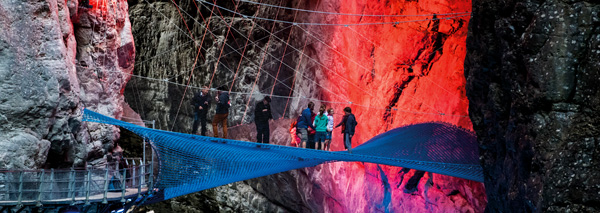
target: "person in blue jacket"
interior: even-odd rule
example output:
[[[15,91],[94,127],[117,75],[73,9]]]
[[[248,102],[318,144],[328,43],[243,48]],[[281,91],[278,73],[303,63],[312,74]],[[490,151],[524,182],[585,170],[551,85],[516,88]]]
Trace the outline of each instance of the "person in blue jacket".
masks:
[[[297,133],[301,140],[303,149],[304,148],[306,148],[308,137],[308,129],[309,127],[313,129],[315,129],[312,123],[312,119],[311,119],[313,108],[314,110],[314,105],[313,101],[308,103],[308,108],[307,108],[302,111],[301,116],[298,121],[297,124],[297,128],[298,132]]]

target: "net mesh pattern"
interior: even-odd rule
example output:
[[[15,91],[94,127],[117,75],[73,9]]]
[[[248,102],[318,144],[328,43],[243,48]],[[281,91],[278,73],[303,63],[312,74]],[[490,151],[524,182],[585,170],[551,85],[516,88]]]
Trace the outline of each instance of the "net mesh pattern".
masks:
[[[377,136],[354,149],[352,154],[342,151],[334,152],[275,145],[200,136],[147,128],[108,117],[84,108],[83,121],[95,122],[120,126],[148,139],[158,157],[159,169],[156,186],[164,192],[164,200],[230,183],[301,168],[315,166],[322,163],[338,161],[355,162],[365,162],[410,168],[482,182],[484,177],[479,163],[477,142],[474,134],[450,124],[440,123],[424,123],[397,128]]]

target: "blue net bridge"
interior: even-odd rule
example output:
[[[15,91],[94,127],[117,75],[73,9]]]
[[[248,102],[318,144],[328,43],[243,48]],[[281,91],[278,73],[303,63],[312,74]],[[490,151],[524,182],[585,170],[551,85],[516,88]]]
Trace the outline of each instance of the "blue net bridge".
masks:
[[[155,187],[161,192],[161,199],[167,199],[231,183],[300,168],[316,166],[322,163],[339,161],[354,162],[365,162],[410,168],[482,182],[484,177],[479,163],[479,157],[477,141],[473,133],[453,125],[442,123],[424,123],[397,128],[379,135],[353,149],[351,154],[344,151],[334,152],[301,148],[208,137],[147,128],[108,117],[84,108],[84,121],[108,124],[120,126],[148,139],[157,156],[159,168]]]
[[[447,123],[424,123],[400,127],[376,136],[353,149],[351,154],[345,151],[325,151],[201,136],[167,131],[144,127],[109,117],[84,108],[83,121],[100,123],[120,126],[131,131],[145,139],[153,149],[150,164],[143,159],[135,166],[125,169],[70,170],[64,171],[44,171],[1,173],[0,178],[12,181],[5,184],[10,186],[4,190],[0,185],[0,205],[64,203],[106,203],[112,200],[133,205],[149,204],[235,182],[306,167],[311,167],[324,163],[340,161],[351,162],[364,162],[409,168],[483,182],[483,174],[479,162],[478,144],[474,133]]]

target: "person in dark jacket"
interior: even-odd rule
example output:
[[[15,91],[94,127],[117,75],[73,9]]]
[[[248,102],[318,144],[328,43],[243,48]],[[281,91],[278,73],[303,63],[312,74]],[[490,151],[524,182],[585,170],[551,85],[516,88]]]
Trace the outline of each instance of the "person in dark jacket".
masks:
[[[351,152],[352,147],[351,140],[352,138],[355,133],[355,128],[358,123],[357,122],[354,115],[351,112],[351,108],[349,107],[345,107],[347,108],[344,108],[345,115],[342,122],[344,123],[343,125],[344,127],[342,131],[344,135],[344,145],[350,154]],[[336,126],[336,127],[340,125],[341,123]]]
[[[194,121],[193,125],[192,134],[196,134],[198,127],[199,124],[201,124],[201,134],[202,136],[206,136],[206,117],[210,106],[211,98],[208,87],[204,86],[201,91],[202,92],[197,93],[192,100],[192,104],[194,107]]]
[[[345,142],[346,140],[345,127],[348,116],[348,114],[344,114],[342,120],[334,127],[337,128],[341,126],[341,133],[343,136],[343,142],[345,149],[348,149]]]
[[[212,122],[214,137],[219,137],[218,126],[219,123],[222,123],[223,133],[223,138],[227,138],[227,119],[230,105],[229,94],[226,87],[220,87],[219,90],[218,95],[216,98],[217,103],[216,112]]]
[[[269,136],[270,132],[268,120],[273,118],[272,115],[270,106],[271,98],[267,96],[260,102],[256,105],[255,110],[255,123],[257,131],[257,142],[260,143],[269,143]]]
[[[314,129],[312,122],[311,115],[312,117],[312,110],[314,109],[314,105],[313,101],[308,103],[308,108],[304,109],[301,114],[301,116],[298,120],[297,125],[297,133],[299,136],[302,142],[302,148],[306,148],[307,143],[308,139],[308,129],[309,127],[313,129]]]

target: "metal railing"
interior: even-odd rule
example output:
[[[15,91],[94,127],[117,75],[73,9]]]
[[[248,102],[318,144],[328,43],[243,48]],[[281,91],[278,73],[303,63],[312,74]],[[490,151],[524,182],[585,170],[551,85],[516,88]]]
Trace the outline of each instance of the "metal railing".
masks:
[[[153,192],[157,173],[153,170],[157,169],[154,152],[151,148],[146,138],[143,138],[143,152],[141,158],[124,158],[121,165],[117,162],[109,163],[103,168],[82,168],[60,169],[22,170],[0,170],[0,206],[9,206],[14,205],[18,206],[29,205],[41,206],[45,204],[68,204],[83,203],[87,206],[91,203],[101,203],[106,204],[112,201],[126,202],[131,198],[141,198],[144,194]],[[155,128],[155,121],[143,121],[148,124]],[[146,149],[150,149],[149,161],[146,156]]]
[[[140,197],[154,187],[154,175],[153,168],[154,160],[144,163],[145,159],[136,158],[132,159],[124,159],[125,168],[119,168],[119,164],[99,169],[95,168],[81,169],[69,169],[25,170],[0,170],[0,205],[40,205],[48,203],[58,204],[59,203],[66,203],[85,202],[86,205],[92,202],[100,202],[105,203],[116,200],[125,202],[127,198]]]

